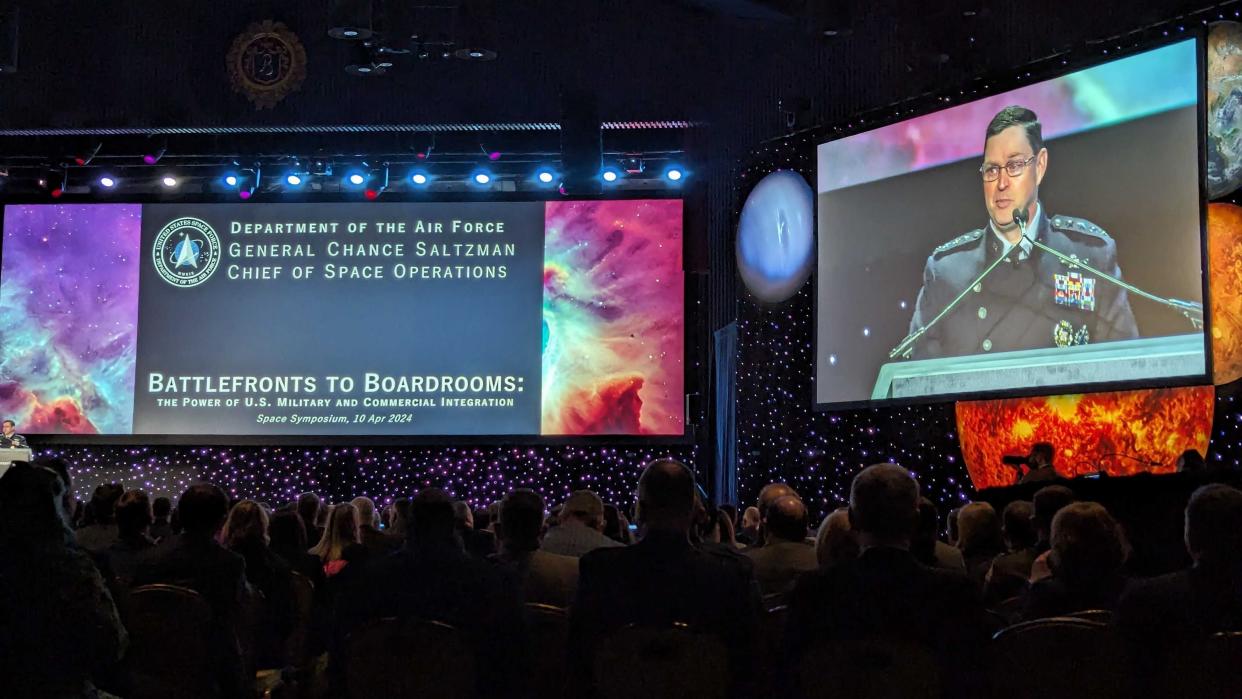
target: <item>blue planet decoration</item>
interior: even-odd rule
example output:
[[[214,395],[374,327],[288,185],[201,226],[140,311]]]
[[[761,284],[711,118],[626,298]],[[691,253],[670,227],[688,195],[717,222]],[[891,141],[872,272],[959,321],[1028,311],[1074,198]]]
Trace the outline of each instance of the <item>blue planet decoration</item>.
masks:
[[[1209,198],[1215,199],[1229,194],[1242,185],[1242,24],[1234,22],[1220,22],[1212,25],[1207,41],[1207,83],[1206,87],[1207,107],[1207,186]]]
[[[736,252],[738,265],[744,284],[754,297],[763,302],[778,303],[789,299],[800,289],[811,271],[814,257],[814,192],[804,178],[794,171],[779,170],[766,176],[752,189],[743,207],[738,226]]]

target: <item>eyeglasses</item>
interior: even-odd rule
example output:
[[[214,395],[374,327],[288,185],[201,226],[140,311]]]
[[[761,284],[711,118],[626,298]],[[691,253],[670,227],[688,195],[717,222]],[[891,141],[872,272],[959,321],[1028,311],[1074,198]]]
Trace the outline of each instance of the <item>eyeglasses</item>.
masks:
[[[1029,164],[1037,157],[1033,155],[1027,158],[1010,160],[1002,166],[991,164],[985,164],[981,166],[979,170],[985,182],[992,182],[998,180],[1000,172],[1003,169],[1010,178],[1015,178],[1021,176]]]

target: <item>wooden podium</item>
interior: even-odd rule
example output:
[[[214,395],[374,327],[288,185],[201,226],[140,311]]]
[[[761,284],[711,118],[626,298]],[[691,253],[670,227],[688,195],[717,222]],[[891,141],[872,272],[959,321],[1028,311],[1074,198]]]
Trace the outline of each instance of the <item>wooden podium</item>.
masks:
[[[991,391],[1047,387],[1051,390],[1073,393],[1076,385],[1187,376],[1205,375],[1205,341],[1202,332],[1175,336],[1145,338],[1060,348],[1051,348],[888,363],[881,367],[872,396],[873,400],[973,393]]]

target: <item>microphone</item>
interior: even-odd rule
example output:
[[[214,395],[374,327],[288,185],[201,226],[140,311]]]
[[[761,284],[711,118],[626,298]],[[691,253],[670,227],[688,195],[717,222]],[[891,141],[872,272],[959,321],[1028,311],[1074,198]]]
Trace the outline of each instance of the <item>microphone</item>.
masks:
[[[1027,222],[1028,224],[1028,214],[1026,208],[1021,207],[1014,211],[1013,218],[1018,225],[1023,236],[1025,237]]]
[[[889,358],[909,358],[917,341],[960,303],[975,286],[979,284],[988,276],[1020,246],[1013,245],[1006,252],[1000,255],[971,282],[930,321],[926,324],[910,333],[895,347],[889,352]]]
[[[1069,256],[1031,237],[1030,242],[1036,247],[1052,255],[1071,268],[1079,267],[1125,290],[1179,311],[1191,322],[1193,328],[1202,330],[1204,322],[1204,312],[1202,303],[1163,297],[1153,294],[1108,273],[1094,267],[1083,260]],[[1024,233],[1027,217],[1026,210],[1014,212],[1014,219],[1023,227]]]

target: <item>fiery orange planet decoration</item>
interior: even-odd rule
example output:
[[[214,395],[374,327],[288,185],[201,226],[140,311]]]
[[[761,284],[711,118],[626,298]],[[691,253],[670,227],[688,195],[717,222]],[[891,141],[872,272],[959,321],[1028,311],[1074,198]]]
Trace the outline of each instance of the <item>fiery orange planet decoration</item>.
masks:
[[[957,428],[969,476],[977,489],[1010,485],[1017,481],[1017,471],[1001,462],[1003,454],[1027,454],[1033,442],[1051,442],[1057,452],[1054,461],[1058,473],[1066,478],[1103,471],[1111,476],[1174,472],[1177,458],[1185,449],[1196,449],[1206,454],[1213,421],[1214,389],[1211,385],[1130,391],[957,402],[956,407]]]
[[[1225,203],[1212,203],[1208,207],[1209,288],[1214,380],[1215,385],[1224,385],[1242,378],[1242,207]]]

